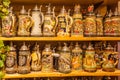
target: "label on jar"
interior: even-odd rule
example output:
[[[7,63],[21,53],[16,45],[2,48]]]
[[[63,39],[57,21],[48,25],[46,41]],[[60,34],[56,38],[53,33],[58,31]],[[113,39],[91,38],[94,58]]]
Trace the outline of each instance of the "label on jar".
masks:
[[[63,17],[58,17],[58,34],[56,35],[63,35],[64,36],[67,31],[66,26],[67,28],[66,24],[66,20],[65,16],[61,16]]]
[[[16,65],[16,52],[9,52],[7,53],[6,62],[6,68],[14,68]]]
[[[99,36],[103,35],[103,25],[102,18],[96,18],[96,22],[97,30],[97,36]]]
[[[70,53],[63,53],[65,52],[61,53],[58,61],[59,61],[59,71],[65,73],[72,71],[71,70],[71,58]]]
[[[29,61],[28,60],[29,55],[29,51],[20,51],[19,54],[19,63],[18,61],[19,66],[23,66],[21,67],[25,66],[29,66],[30,65]],[[29,63],[29,65],[27,64]]]
[[[53,69],[53,59],[52,55],[47,54],[43,54],[42,57],[42,71],[45,72],[51,72]]]
[[[29,33],[29,29],[32,23],[31,21],[31,17],[25,16],[26,15],[23,15],[19,16],[19,21],[18,34],[20,36],[29,36],[30,32]]]
[[[83,65],[84,69],[96,69],[96,65],[95,56],[95,52],[93,51],[86,51],[85,56],[83,60]]]
[[[117,36],[119,33],[119,28],[120,24],[119,20],[120,22],[119,18],[112,18],[111,23],[111,29],[110,34],[114,36]]]
[[[81,69],[82,67],[82,56],[80,52],[73,52],[72,55],[72,69],[77,70],[77,69]]]
[[[83,33],[83,23],[81,19],[82,18],[75,18],[72,20],[74,20],[73,24],[72,31],[71,35],[81,35],[82,37]]]
[[[91,17],[87,17],[85,21],[85,28],[84,33],[87,37],[88,36],[96,35],[96,23],[95,19]]]
[[[108,35],[106,36],[110,35],[111,29],[111,19],[105,19],[104,24],[104,35]]]

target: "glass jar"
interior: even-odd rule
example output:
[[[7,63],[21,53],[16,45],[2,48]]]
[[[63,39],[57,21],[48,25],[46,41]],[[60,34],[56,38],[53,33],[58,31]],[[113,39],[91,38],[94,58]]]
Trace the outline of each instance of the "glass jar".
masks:
[[[72,51],[72,69],[74,70],[78,70],[82,69],[82,52],[81,48],[80,48],[78,43],[76,43],[75,47]]]
[[[69,48],[68,48],[66,43],[64,43],[64,46],[61,51],[60,54],[59,61],[58,59],[59,65],[59,69],[58,67],[59,72],[63,73],[67,73],[71,72],[71,53]]]
[[[31,73],[30,72],[31,68],[30,70],[30,65],[31,57],[29,48],[26,46],[25,42],[24,42],[19,51],[18,62],[18,73],[23,74]]]
[[[11,51],[7,52],[6,56],[6,60],[5,65],[6,65],[5,69],[6,73],[11,74],[18,72],[17,71],[17,55],[15,47],[14,48],[12,41],[10,44],[10,50]]]
[[[88,72],[95,72],[97,69],[95,58],[95,51],[90,42],[89,45],[85,53],[85,55],[83,59],[83,69]]]
[[[52,50],[50,49],[50,45],[48,44],[46,44],[44,50],[42,52],[42,72],[52,72],[53,70],[53,61]]]

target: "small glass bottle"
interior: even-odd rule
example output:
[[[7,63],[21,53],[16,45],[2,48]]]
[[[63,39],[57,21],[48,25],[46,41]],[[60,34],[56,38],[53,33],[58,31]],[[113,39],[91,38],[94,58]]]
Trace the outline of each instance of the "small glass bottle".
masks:
[[[15,47],[14,48],[12,41],[10,44],[10,50],[6,55],[6,60],[5,65],[6,65],[5,69],[6,73],[12,74],[17,72],[17,55]]]
[[[18,62],[18,73],[23,74],[31,73],[30,72],[31,69],[30,68],[31,57],[29,48],[26,46],[25,42],[24,42],[19,51]]]
[[[78,70],[82,69],[82,52],[81,48],[80,48],[78,43],[76,43],[75,47],[72,51],[72,69],[74,70]]]
[[[46,44],[44,50],[42,52],[42,72],[52,72],[53,70],[53,61],[52,50],[50,48],[50,44]]]
[[[86,51],[85,56],[83,59],[83,69],[88,72],[95,72],[97,70],[96,66],[97,68],[95,58],[95,51],[90,42],[89,45]]]
[[[60,56],[58,62],[59,60],[59,69],[58,67],[59,72],[64,73],[70,73],[71,71],[71,53],[69,48],[68,48],[66,43],[64,43],[64,47],[62,49],[60,53]]]

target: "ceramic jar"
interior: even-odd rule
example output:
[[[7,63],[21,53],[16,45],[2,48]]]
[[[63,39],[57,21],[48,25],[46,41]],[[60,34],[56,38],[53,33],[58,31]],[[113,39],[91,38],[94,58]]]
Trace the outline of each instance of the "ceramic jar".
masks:
[[[31,59],[31,67],[32,71],[40,71],[42,67],[41,58],[41,54],[39,50],[39,46],[36,42],[34,49],[32,50]]]
[[[5,65],[6,65],[5,69],[6,73],[11,74],[18,72],[17,71],[17,56],[16,49],[12,42],[10,44],[10,50],[11,51],[7,52],[6,56],[6,60]]]
[[[26,46],[25,42],[24,42],[19,51],[18,62],[18,73],[23,74],[31,73],[29,72],[31,71],[30,64],[31,60],[31,56],[30,52],[29,47]]]
[[[72,51],[72,69],[74,70],[78,70],[82,69],[82,52],[81,48],[80,48],[78,43],[76,43],[75,47]]]
[[[89,45],[85,53],[85,55],[83,59],[83,69],[88,72],[95,72],[97,69],[95,58],[95,51],[90,42]]]
[[[72,37],[77,36],[81,37],[82,36],[83,38],[83,27],[82,14],[80,11],[80,7],[81,9],[80,5],[75,5],[74,9],[74,13],[72,19],[73,17],[73,22],[71,30],[71,35]]]
[[[44,50],[42,52],[42,72],[52,72],[53,70],[53,60],[52,51],[49,44],[46,44]]]
[[[20,36],[30,36],[30,28],[32,27],[33,23],[32,17],[30,15],[30,9],[28,10],[28,14],[24,8],[24,6],[22,6],[22,8],[18,17],[18,30],[17,35]]]
[[[9,37],[17,36],[16,35],[17,29],[16,20],[17,22],[15,14],[13,14],[12,8],[13,10],[12,6],[9,10],[9,14],[8,15],[3,17],[2,20],[2,36]]]
[[[68,48],[66,43],[64,43],[64,47],[62,49],[60,53],[60,56],[58,61],[59,63],[58,62],[59,65],[59,69],[58,67],[59,72],[63,73],[67,73],[71,72],[71,53],[69,48]]]

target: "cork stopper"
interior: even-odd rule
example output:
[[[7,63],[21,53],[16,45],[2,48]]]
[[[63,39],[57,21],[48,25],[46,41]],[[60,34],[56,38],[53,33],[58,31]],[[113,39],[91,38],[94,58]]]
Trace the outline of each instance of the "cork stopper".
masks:
[[[36,4],[33,10],[35,11],[39,11],[38,6]]]
[[[47,12],[46,13],[50,14],[51,13],[51,9],[50,2],[48,6],[46,6],[47,8]]]

